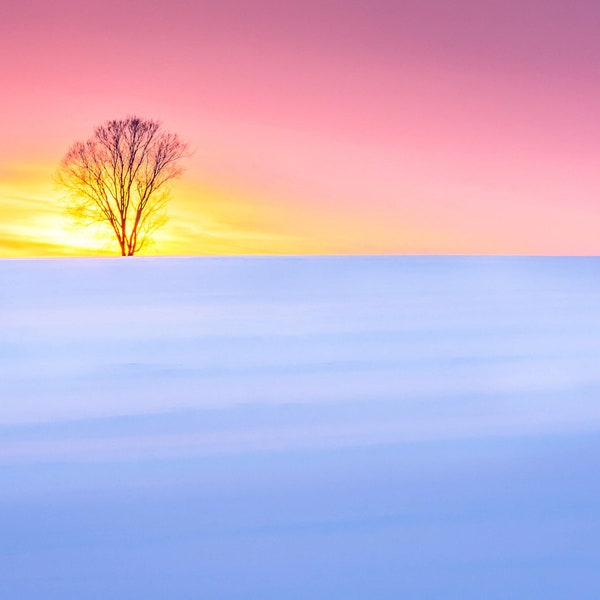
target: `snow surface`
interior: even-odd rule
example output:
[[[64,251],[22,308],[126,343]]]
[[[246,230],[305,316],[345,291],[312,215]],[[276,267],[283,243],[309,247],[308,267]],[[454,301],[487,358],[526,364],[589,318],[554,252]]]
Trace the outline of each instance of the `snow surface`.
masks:
[[[598,539],[600,532],[600,258],[451,257],[248,257],[240,258],[162,258],[0,261],[0,598],[416,598],[600,598]]]

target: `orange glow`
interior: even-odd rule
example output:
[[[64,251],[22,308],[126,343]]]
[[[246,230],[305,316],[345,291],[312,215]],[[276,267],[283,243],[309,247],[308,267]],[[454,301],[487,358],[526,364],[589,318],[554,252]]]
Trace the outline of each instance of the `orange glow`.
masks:
[[[94,256],[99,255],[116,255],[118,248],[109,231],[92,227],[77,228],[70,224],[64,210],[64,200],[54,188],[51,168],[42,164],[15,169],[19,176],[4,178],[0,184],[0,208],[3,218],[0,227],[0,257]],[[234,200],[223,193],[187,184],[177,184],[172,194],[172,200],[169,206],[169,223],[154,236],[155,243],[141,254],[159,255],[292,253],[318,251],[315,247],[292,236],[279,236],[257,228],[256,217],[248,203],[238,211]]]
[[[318,187],[305,189],[306,199],[299,192],[279,190],[274,186],[263,186],[258,192],[250,193],[233,184],[202,185],[189,174],[173,188],[167,225],[155,234],[155,244],[141,252],[147,255],[308,254],[462,253],[539,254],[549,253],[594,254],[595,222],[585,216],[590,212],[584,207],[575,205],[566,210],[559,205],[544,205],[543,211],[525,199],[516,219],[514,209],[503,202],[502,193],[495,191],[498,201],[487,205],[480,203],[477,190],[460,189],[463,211],[452,211],[450,206],[431,200],[418,208],[419,188],[407,185],[405,191],[409,196],[382,214],[368,204],[345,207],[335,198],[335,189],[328,199]],[[70,225],[64,211],[63,200],[53,184],[53,165],[37,164],[13,167],[10,175],[0,179],[0,257],[96,256],[118,254],[118,248],[111,236],[93,228],[77,229]],[[531,235],[531,225],[545,221],[545,228]],[[439,197],[453,193],[452,187],[439,191]],[[578,243],[572,236],[582,232]],[[562,224],[560,228],[551,226],[553,222]]]

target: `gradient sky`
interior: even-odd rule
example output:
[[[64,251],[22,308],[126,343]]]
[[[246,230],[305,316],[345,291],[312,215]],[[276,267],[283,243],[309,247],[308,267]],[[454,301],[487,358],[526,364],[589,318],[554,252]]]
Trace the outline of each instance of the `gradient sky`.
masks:
[[[155,251],[161,254],[243,253],[465,253],[598,254],[600,247],[600,5],[596,1],[518,0],[304,0],[138,1],[24,0],[0,5],[0,126],[0,256],[84,255],[111,251],[90,232],[69,229],[53,179],[55,167],[72,142],[88,137],[96,124],[133,113],[157,119],[191,143],[194,150],[183,179],[174,188],[169,225],[159,234]]]

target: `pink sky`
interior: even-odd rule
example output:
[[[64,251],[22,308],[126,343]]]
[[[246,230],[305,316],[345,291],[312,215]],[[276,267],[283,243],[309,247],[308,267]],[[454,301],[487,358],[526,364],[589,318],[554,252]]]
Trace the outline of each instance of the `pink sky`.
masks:
[[[399,0],[282,2],[273,0],[204,2],[31,0],[0,7],[0,49],[3,89],[0,99],[0,255],[76,253],[56,230],[52,239],[39,233],[60,213],[51,175],[71,142],[89,136],[97,123],[133,113],[158,119],[190,142],[195,151],[174,194],[163,250],[171,253],[236,252],[382,252],[596,254],[600,249],[600,5],[591,1],[403,1]]]

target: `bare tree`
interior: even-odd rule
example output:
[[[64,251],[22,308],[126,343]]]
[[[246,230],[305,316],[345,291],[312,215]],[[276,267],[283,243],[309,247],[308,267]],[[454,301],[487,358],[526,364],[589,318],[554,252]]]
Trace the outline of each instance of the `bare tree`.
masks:
[[[122,256],[132,256],[146,245],[155,231],[166,223],[166,206],[172,182],[182,174],[181,159],[189,154],[189,147],[175,134],[165,132],[159,122],[131,116],[121,120],[111,120],[96,128],[93,135],[87,140],[73,144],[60,163],[57,174],[57,182],[68,194],[67,212],[75,223],[81,225],[102,224],[117,238]]]

